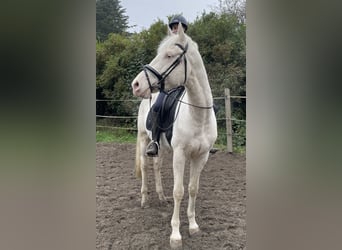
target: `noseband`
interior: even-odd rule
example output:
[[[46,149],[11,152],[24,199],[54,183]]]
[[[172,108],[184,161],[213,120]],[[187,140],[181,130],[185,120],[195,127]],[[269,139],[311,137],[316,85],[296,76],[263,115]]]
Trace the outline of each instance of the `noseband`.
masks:
[[[185,45],[185,47],[177,43],[175,45],[177,46],[183,51],[176,59],[164,72],[160,74],[158,71],[148,64],[143,66],[143,69],[148,82],[151,93],[152,93],[153,89],[157,88],[161,91],[164,91],[165,85],[165,80],[168,75],[180,64],[182,56],[184,59],[185,75],[183,85],[186,83],[187,77],[187,62],[185,54],[186,53],[188,48],[188,44]],[[151,72],[158,80],[157,84],[153,85],[151,84],[147,71]]]

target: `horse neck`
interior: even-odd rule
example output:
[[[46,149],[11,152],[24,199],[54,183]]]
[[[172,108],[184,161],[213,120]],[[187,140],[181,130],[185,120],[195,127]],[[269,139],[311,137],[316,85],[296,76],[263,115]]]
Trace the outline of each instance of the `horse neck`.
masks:
[[[188,98],[191,104],[202,107],[209,107],[213,105],[213,101],[212,94],[207,75],[203,64],[198,64],[200,65],[194,65],[198,72],[191,72],[186,85],[186,89],[188,94]]]
[[[186,86],[186,100],[190,103],[189,108],[191,110],[190,115],[194,118],[192,119],[198,120],[202,123],[210,117],[212,110],[204,107],[213,107],[213,101],[211,89],[208,80],[206,72],[203,65],[203,70],[200,72],[195,72],[191,73],[188,79]]]

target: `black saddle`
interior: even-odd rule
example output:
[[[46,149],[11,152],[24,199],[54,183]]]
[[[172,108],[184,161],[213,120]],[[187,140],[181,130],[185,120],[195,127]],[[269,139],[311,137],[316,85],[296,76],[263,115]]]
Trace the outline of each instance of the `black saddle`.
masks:
[[[180,98],[183,93],[185,89],[184,86],[179,86],[179,87],[169,90],[165,96],[159,113],[158,126],[160,130],[160,132],[164,132],[169,143],[171,142],[173,128],[173,124],[176,118],[176,110],[179,98]],[[152,114],[152,108],[151,108],[148,114],[146,122],[146,128],[149,130],[153,129],[152,128],[152,121],[153,123]]]

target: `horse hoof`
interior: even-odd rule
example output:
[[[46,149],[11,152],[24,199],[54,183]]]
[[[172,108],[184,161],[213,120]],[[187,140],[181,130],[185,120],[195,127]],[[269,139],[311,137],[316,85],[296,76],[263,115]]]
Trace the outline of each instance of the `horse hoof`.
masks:
[[[148,208],[151,206],[146,202],[144,203],[142,203],[141,206],[142,209]]]
[[[178,249],[182,248],[182,240],[180,239],[181,240],[170,239],[170,245],[171,249]]]
[[[197,228],[189,228],[189,234],[192,235],[193,235],[199,232],[200,231],[199,227],[195,227]]]
[[[148,207],[148,203],[145,199],[145,201],[141,201],[141,208],[147,208]]]
[[[146,195],[143,195],[141,199],[141,208],[143,208],[147,207],[147,201],[148,199]]]

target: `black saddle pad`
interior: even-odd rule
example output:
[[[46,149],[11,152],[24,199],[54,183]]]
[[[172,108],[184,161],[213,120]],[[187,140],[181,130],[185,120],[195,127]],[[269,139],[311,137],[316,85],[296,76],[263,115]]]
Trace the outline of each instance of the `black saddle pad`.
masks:
[[[180,86],[176,88],[169,90],[164,98],[161,109],[159,113],[159,122],[158,127],[160,128],[161,132],[165,132],[166,133],[166,137],[169,143],[171,142],[173,125],[174,121],[176,118],[176,110],[179,98],[180,98],[183,93],[185,89],[184,86]],[[146,122],[146,128],[149,130],[153,129],[152,128],[152,108],[151,108],[148,114],[148,116]]]

